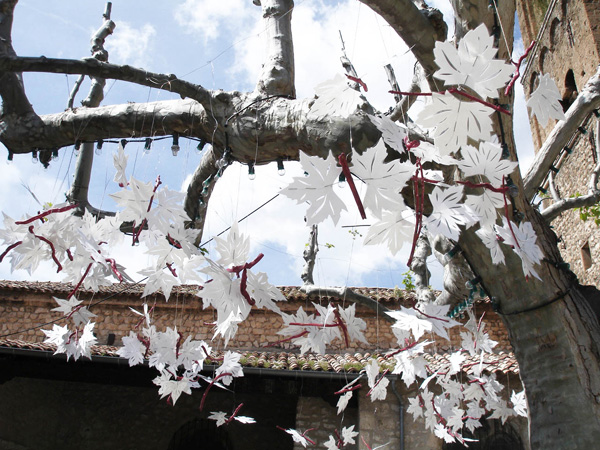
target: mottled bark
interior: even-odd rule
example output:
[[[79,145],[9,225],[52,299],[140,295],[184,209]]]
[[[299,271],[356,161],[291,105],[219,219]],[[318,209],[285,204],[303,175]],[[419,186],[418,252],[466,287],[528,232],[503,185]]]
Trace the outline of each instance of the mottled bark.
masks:
[[[303,252],[303,256],[305,263],[301,274],[301,278],[305,286],[309,286],[314,284],[313,272],[316,261],[316,257],[319,249],[318,244],[318,225],[311,225],[309,241],[306,245],[305,249]]]

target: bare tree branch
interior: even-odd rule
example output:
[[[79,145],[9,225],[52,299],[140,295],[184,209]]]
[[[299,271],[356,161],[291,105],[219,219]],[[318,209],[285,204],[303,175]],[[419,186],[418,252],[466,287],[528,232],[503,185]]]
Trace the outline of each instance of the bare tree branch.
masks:
[[[41,57],[23,57],[0,55],[0,71],[11,72],[38,72],[72,74],[79,74],[108,79],[114,79],[133,83],[179,94],[183,98],[192,98],[208,108],[215,94],[199,85],[178,79],[174,74],[159,74],[125,65],[117,65],[101,62],[94,58],[88,58],[81,60],[62,59]]]
[[[423,234],[418,238],[410,269],[415,275],[415,280],[416,294],[419,301],[427,302],[431,302],[435,300],[435,296],[429,285],[431,275],[427,266],[427,257],[432,254],[430,243],[428,238]]]
[[[263,24],[265,25],[267,46],[265,59],[262,72],[258,81],[256,91],[263,95],[284,95],[295,99],[294,70],[294,55],[291,24],[291,18],[294,5],[293,0],[261,0],[263,15]]]
[[[26,96],[21,74],[16,71],[7,71],[0,67],[0,96],[2,99],[2,108],[0,112],[0,116],[5,116],[9,114],[13,114],[20,115],[33,113],[33,109]],[[0,59],[16,57],[16,54],[12,46],[12,36],[13,12],[18,0],[0,0]]]
[[[447,39],[447,28],[439,12],[434,12],[438,10],[426,9],[422,10],[410,0],[360,0],[385,19],[404,41],[410,49],[424,69],[431,84],[432,80],[432,75],[438,68],[434,61],[433,50],[436,40],[443,41]]]
[[[305,264],[302,271],[301,276],[305,286],[309,286],[314,284],[313,273],[314,267],[316,260],[316,256],[319,250],[318,243],[318,225],[314,224],[311,228],[309,241],[303,253],[303,257],[305,260]]]
[[[74,178],[73,182],[66,196],[70,202],[78,205],[78,212],[82,214],[86,209],[97,217],[112,216],[115,214],[113,213],[100,210],[91,206],[88,197],[89,185],[91,177],[94,155],[94,143],[85,142],[82,146],[77,159]],[[105,38],[112,33],[115,27],[115,23],[110,18],[110,2],[108,2],[103,18],[103,23],[91,39],[92,46],[91,50],[93,57],[102,62],[107,62],[108,58],[108,54],[104,48]],[[83,105],[89,107],[98,107],[103,99],[103,89],[105,85],[105,79],[94,77],[91,84],[87,98],[82,101]],[[71,107],[78,88],[77,82],[70,95],[69,103]]]
[[[535,159],[524,178],[524,188],[527,199],[531,200],[535,195],[538,189],[543,183],[545,178],[554,162],[564,148],[569,142],[577,129],[586,118],[594,110],[600,107],[600,68],[594,76],[590,78],[566,113],[566,119],[558,122],[538,152]]]

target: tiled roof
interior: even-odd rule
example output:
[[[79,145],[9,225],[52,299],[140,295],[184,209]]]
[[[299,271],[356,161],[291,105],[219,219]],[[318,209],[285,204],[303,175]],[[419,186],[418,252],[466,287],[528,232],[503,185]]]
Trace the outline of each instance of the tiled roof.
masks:
[[[70,283],[48,282],[18,281],[0,280],[0,290],[7,290],[46,294],[55,296],[68,295],[72,290],[74,286]],[[396,289],[380,288],[354,287],[353,291],[364,296],[369,297],[380,302],[398,302],[401,298],[411,297],[412,294]],[[100,287],[96,296],[102,296],[119,294],[122,295],[136,295],[141,296],[145,286],[144,284],[132,284],[122,283],[109,286]],[[288,300],[296,300],[303,301],[317,296],[309,296],[301,291],[300,287],[290,286],[279,287]],[[200,287],[196,285],[181,285],[173,287],[171,296],[188,296],[196,298],[196,294]],[[92,291],[81,287],[78,292],[92,294]]]
[[[241,351],[242,356],[239,360],[243,367],[292,371],[300,373],[305,372],[358,373],[367,365],[370,358],[376,357],[383,368],[393,370],[394,364],[394,358],[385,359],[384,355],[373,355],[369,353],[339,354],[322,354],[307,353],[303,355],[287,352],[269,352]],[[484,370],[489,373],[518,374],[519,368],[514,353],[502,353],[486,355],[483,362]],[[0,339],[0,349],[32,350],[55,353],[56,346],[52,344],[27,342],[22,340]],[[431,371],[439,371],[449,366],[449,354],[423,354]],[[100,345],[92,346],[91,355],[119,358],[117,354],[118,347]],[[473,373],[473,368],[480,363],[480,359],[475,357],[467,356],[463,364],[466,373]],[[222,358],[223,352],[214,352],[206,363],[209,364],[214,363],[218,365],[218,361]]]

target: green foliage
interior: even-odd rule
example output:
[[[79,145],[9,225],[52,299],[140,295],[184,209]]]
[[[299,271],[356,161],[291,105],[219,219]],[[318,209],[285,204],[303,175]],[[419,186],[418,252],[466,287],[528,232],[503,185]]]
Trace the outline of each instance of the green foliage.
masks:
[[[352,236],[353,240],[354,240],[358,237],[362,237],[363,235],[356,229],[352,229],[348,231]]]
[[[600,203],[597,203],[591,206],[586,206],[579,208],[575,208],[579,213],[580,219],[584,222],[591,218],[597,226],[600,226]],[[581,196],[581,194],[577,193],[572,197],[577,197]]]
[[[411,292],[415,290],[415,288],[413,276],[413,273],[410,269],[402,274],[404,277],[402,281],[402,283],[404,286],[405,290]]]
[[[330,243],[325,243],[324,246],[329,249],[333,248],[336,246]]]

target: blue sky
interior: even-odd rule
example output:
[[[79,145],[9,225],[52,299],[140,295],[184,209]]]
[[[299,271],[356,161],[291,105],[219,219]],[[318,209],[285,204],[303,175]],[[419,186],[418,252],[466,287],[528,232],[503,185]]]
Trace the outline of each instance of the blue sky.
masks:
[[[170,73],[212,89],[249,91],[253,89],[262,61],[260,10],[249,0],[190,0],[169,2],[128,0],[113,3],[112,18],[117,24],[116,32],[106,40],[111,62],[142,67],[155,72]],[[336,1],[298,0],[293,15],[298,97],[312,96],[316,85],[341,72],[339,31],[343,35],[347,54],[369,87],[368,99],[380,110],[386,110],[392,103],[382,65],[393,64],[401,86],[406,87],[412,77],[413,60],[405,45],[396,37],[387,24],[367,7],[356,0]],[[90,55],[90,37],[100,24],[105,2],[72,0],[21,0],[17,6],[13,30],[13,44],[18,55],[70,58],[78,59]],[[328,222],[320,230],[321,251],[315,274],[318,284],[383,287],[401,285],[409,248],[394,257],[384,247],[364,247],[360,238],[352,235],[347,228],[335,228]],[[271,281],[279,285],[299,284],[304,244],[309,238],[303,222],[304,208],[295,206],[292,201],[279,197],[241,224],[241,230],[252,236],[252,255],[263,252],[266,256],[257,268],[268,273]],[[13,217],[36,212],[40,207],[23,186],[29,187],[42,202],[62,202],[72,177],[74,162],[73,149],[65,148],[47,170],[31,162],[30,156],[16,156],[13,164],[0,163],[0,185],[12,194],[0,200],[0,210]],[[276,194],[293,176],[303,174],[297,165],[287,164],[285,177],[278,176],[275,165],[258,167],[256,180],[248,180],[246,166],[230,167],[213,194],[205,236],[214,235]],[[154,144],[150,154],[144,154],[141,144],[128,144],[127,151],[130,155],[129,174],[149,182],[159,175],[171,189],[182,189],[201,158],[194,142],[182,139],[180,155],[172,157],[169,140]],[[76,76],[25,74],[26,91],[37,113],[42,114],[63,111]],[[91,189],[92,204],[110,210],[115,206],[108,194],[119,189],[112,181],[112,152],[117,148],[107,144],[96,160]],[[103,104],[165,100],[175,97],[165,92],[108,80]],[[123,248],[121,264],[131,264],[133,279],[145,257],[131,257],[131,248]],[[517,128],[518,146],[531,154],[531,143],[527,139],[528,127]],[[26,272],[11,274],[7,263],[0,265],[0,277],[30,279]],[[59,279],[49,265],[31,279]],[[342,217],[341,225],[360,224],[355,211]],[[522,125],[528,122],[521,102],[521,111],[516,113],[516,123]],[[441,287],[441,269],[437,267],[431,285]],[[84,84],[74,104],[79,104],[88,89]],[[437,0],[443,12],[449,14],[448,1]]]

